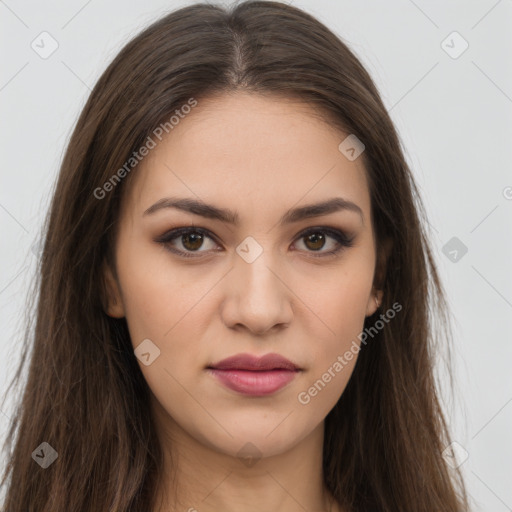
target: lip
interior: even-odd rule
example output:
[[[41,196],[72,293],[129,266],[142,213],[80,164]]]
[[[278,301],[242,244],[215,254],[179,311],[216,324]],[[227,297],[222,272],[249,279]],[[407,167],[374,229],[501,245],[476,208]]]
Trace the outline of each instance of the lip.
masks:
[[[222,360],[207,367],[220,370],[245,370],[254,371],[275,370],[280,369],[293,371],[300,370],[299,366],[298,366],[282,356],[276,353],[270,353],[260,357],[245,353],[243,354],[238,354]]]
[[[272,353],[260,357],[249,354],[238,354],[208,366],[207,371],[215,377],[224,385],[230,389],[245,395],[256,396],[265,396],[276,392],[293,380],[301,368],[289,360],[278,354]]]

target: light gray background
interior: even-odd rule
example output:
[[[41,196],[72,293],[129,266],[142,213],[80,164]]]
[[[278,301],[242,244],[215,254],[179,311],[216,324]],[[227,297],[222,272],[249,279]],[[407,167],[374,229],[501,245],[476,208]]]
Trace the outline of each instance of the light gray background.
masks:
[[[292,3],[316,16],[345,40],[370,71],[399,130],[409,160],[429,211],[436,257],[456,321],[454,326],[457,393],[455,406],[447,401],[454,438],[470,455],[462,466],[475,509],[490,512],[512,511],[512,380],[511,376],[512,276],[510,269],[512,258],[512,175],[511,171],[512,113],[512,72],[511,68],[512,0],[458,1],[359,1],[296,0]],[[39,2],[4,0],[0,2],[1,67],[0,94],[1,138],[2,143],[0,209],[2,251],[0,257],[0,389],[3,394],[19,356],[19,337],[23,330],[24,297],[35,268],[33,249],[68,137],[92,86],[119,49],[134,35],[165,12],[193,2],[146,0],[142,2],[85,0]],[[60,46],[48,59],[42,59],[30,46],[43,30],[49,32]],[[470,46],[457,58],[450,57],[441,45],[451,32],[458,31]],[[456,236],[469,250],[454,263],[443,252],[444,245]],[[0,413],[0,432],[3,441],[10,409]],[[462,47],[460,40],[446,41],[455,53]],[[447,384],[442,395],[449,397]]]

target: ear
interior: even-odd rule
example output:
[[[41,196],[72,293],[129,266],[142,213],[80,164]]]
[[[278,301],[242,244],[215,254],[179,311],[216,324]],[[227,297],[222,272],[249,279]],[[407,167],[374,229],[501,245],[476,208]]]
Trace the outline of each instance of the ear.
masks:
[[[393,241],[391,238],[387,238],[382,242],[378,253],[374,278],[374,282],[370,296],[368,300],[366,316],[372,316],[382,304],[384,294],[383,287],[385,279],[389,257],[391,253],[393,245]],[[377,300],[379,305],[377,307]]]
[[[103,271],[103,292],[102,297],[103,309],[108,316],[116,318],[122,318],[125,316],[124,305],[122,300],[118,282],[109,264],[104,261],[102,273]]]

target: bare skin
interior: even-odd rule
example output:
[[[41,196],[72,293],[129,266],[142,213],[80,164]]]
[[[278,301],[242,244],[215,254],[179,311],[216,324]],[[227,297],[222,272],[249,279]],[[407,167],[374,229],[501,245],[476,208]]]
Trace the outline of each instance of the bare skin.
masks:
[[[383,293],[374,287],[377,256],[371,219],[369,190],[361,157],[351,162],[337,149],[346,135],[317,118],[306,104],[241,92],[202,101],[146,157],[135,171],[123,202],[116,251],[117,281],[108,268],[105,275],[110,291],[109,316],[126,317],[134,350],[146,338],[161,352],[148,366],[138,362],[152,393],[151,402],[156,427],[166,457],[155,511],[324,512],[342,510],[324,486],[322,475],[322,452],[325,418],[343,392],[353,370],[357,355],[333,375],[332,364],[358,340],[365,318],[375,312]],[[280,354],[301,367],[291,382],[268,396],[250,396],[228,388],[205,368],[233,354],[248,353],[259,356],[272,352]],[[161,198],[191,198],[238,213],[237,225],[168,207],[143,214]],[[340,197],[357,205],[361,212],[345,209],[280,225],[279,221],[288,210]],[[307,402],[298,399],[331,368],[329,382]],[[166,243],[155,240],[176,227],[190,227],[196,238],[181,235]],[[352,247],[343,247],[325,228],[329,227],[354,239]],[[258,249],[262,253],[249,263],[241,254],[255,255]],[[193,228],[208,230],[202,238]],[[340,246],[340,251],[333,255],[324,255]],[[313,234],[301,234],[310,227]]]

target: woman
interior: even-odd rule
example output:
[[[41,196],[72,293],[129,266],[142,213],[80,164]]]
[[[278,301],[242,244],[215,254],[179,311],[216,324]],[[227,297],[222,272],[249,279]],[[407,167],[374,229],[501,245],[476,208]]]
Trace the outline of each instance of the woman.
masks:
[[[450,442],[433,377],[435,335],[430,307],[446,322],[446,303],[421,218],[425,213],[393,124],[368,73],[343,42],[311,16],[284,3],[245,2],[228,9],[201,3],[170,13],[142,32],[124,47],[98,81],[78,121],[64,157],[48,219],[41,264],[37,312],[28,382],[12,425],[5,508],[10,511],[271,511],[460,511],[468,509],[461,475],[447,466],[441,454]]]

